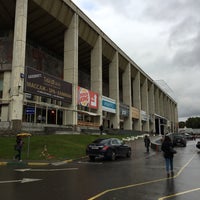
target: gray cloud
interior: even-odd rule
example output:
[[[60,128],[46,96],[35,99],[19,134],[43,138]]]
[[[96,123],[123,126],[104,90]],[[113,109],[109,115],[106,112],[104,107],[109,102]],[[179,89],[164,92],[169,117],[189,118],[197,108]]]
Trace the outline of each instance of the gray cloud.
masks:
[[[194,0],[186,1],[188,0],[169,0],[165,1],[161,0],[156,0],[152,1],[144,0],[146,1],[142,1],[146,6],[145,12],[143,16],[149,18],[149,20],[159,21],[166,22],[171,22],[173,23],[180,20],[181,19],[185,18],[185,16],[190,16],[199,17],[200,3],[200,1]]]
[[[193,116],[200,116],[200,93],[199,95],[200,87],[199,81],[200,73],[200,64],[199,60],[200,50],[200,1],[196,0],[152,0],[147,0],[135,1],[129,0],[125,2],[121,0],[110,1],[108,0],[74,0],[80,7],[106,34],[154,80],[163,79],[170,87],[174,92],[178,104],[179,118],[185,118]]]

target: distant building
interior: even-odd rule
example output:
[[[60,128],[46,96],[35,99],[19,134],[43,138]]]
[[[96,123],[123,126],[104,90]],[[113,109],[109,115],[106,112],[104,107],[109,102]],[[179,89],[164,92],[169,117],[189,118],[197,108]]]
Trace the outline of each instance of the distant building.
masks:
[[[195,129],[189,128],[183,127],[185,128],[179,128],[179,133],[187,133],[191,134],[195,131],[192,131]]]
[[[177,102],[164,90],[155,82],[109,38],[74,4],[69,0],[56,0],[52,1],[30,0],[18,0],[14,1],[1,1],[0,7],[2,12],[0,13],[0,110],[1,128],[14,130],[37,129],[42,129],[45,127],[72,127],[75,131],[84,128],[97,129],[101,123],[106,128],[118,129],[143,131],[161,134],[168,132],[178,131],[178,121]]]
[[[179,133],[183,133],[194,134],[200,134],[200,129],[186,128],[187,127],[183,128],[179,128],[178,131],[179,129]]]

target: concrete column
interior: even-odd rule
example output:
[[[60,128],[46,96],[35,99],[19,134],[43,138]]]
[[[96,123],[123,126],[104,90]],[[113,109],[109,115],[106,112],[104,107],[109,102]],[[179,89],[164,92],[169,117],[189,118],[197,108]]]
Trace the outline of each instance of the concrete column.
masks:
[[[168,130],[166,131],[171,132],[171,127],[169,127],[169,122],[171,121],[170,118],[170,100],[168,96],[166,99],[166,114],[168,122],[168,126],[167,127]]]
[[[10,97],[9,95],[10,83],[11,76],[11,72],[7,71],[5,73],[4,71],[3,82],[3,94],[2,98],[3,100],[7,100],[8,101]],[[3,105],[2,105],[1,116],[1,121],[9,121],[9,108],[6,104],[5,106]]]
[[[160,114],[159,109],[159,92],[158,88],[155,88],[155,112],[156,114]]]
[[[175,128],[174,127],[174,117],[173,106],[173,102],[171,100],[170,104],[170,108],[171,118],[172,129],[173,133]]]
[[[116,113],[111,119],[111,123],[113,123],[114,127],[120,128],[119,108],[119,63],[118,52],[116,52],[111,63],[109,67],[109,90],[110,98],[115,99],[116,101]]]
[[[23,112],[23,90],[24,82],[23,78],[21,78],[20,74],[24,74],[25,64],[25,54],[26,42],[27,20],[28,0],[16,0],[15,20],[14,31],[13,52],[12,69],[11,84],[10,97],[11,95],[10,112],[11,128],[14,130],[19,130],[21,129],[21,125]]]
[[[150,133],[151,131],[155,132],[155,115],[154,117],[155,109],[155,105],[154,90],[154,84],[152,83],[150,83],[149,88],[149,93],[148,97],[149,105],[149,113],[151,120],[150,119],[149,129]]]
[[[170,121],[170,100],[171,99],[167,98],[167,106],[166,107],[167,111],[166,109],[167,113],[167,117]]]
[[[175,133],[176,129],[176,119],[175,106],[173,101],[172,104],[172,120],[174,125],[174,129],[173,129]]]
[[[64,35],[64,80],[68,82],[72,83],[72,103],[70,107],[71,110],[72,108],[72,111],[64,111],[67,113],[63,114],[64,118],[64,124],[77,125],[77,112],[73,112],[77,110],[77,96],[78,76],[78,15],[74,14],[69,27],[66,31]]]
[[[163,116],[164,116],[164,106],[163,108],[164,102],[163,104],[164,100],[164,95],[162,91],[160,94],[160,115]]]
[[[171,114],[171,101],[172,100],[168,99],[168,119],[170,122],[170,130],[168,131],[172,132],[171,121],[172,123]]]
[[[124,129],[128,130],[132,130],[132,115],[131,106],[132,108],[131,99],[131,67],[130,62],[126,67],[126,68],[123,74],[123,102],[128,105],[129,105],[129,116],[126,120],[125,118],[124,125]]]
[[[138,71],[135,77],[133,84],[133,101],[134,107],[136,107],[140,112],[141,108],[141,104],[140,89],[140,72]],[[141,123],[141,115],[139,115],[139,120],[134,123],[134,126],[136,130],[140,131],[142,130]]]
[[[146,112],[147,116],[147,121],[144,122],[143,125],[144,123],[143,130],[145,131],[149,131],[149,121],[148,117],[149,113],[148,106],[148,92],[147,79],[145,78],[144,82],[141,89],[142,100],[141,104],[142,102],[142,110]]]
[[[99,117],[98,121],[95,122],[101,124],[102,124],[102,38],[99,36],[93,49],[91,53],[91,90],[97,92],[99,95],[98,101],[99,101],[98,111]]]
[[[175,127],[175,132],[178,132],[178,126],[179,128],[178,123],[178,113],[177,104],[174,104],[175,120],[176,128]]]
[[[167,97],[164,93],[163,96],[163,115],[166,119],[167,117],[167,106],[166,108],[167,104]]]

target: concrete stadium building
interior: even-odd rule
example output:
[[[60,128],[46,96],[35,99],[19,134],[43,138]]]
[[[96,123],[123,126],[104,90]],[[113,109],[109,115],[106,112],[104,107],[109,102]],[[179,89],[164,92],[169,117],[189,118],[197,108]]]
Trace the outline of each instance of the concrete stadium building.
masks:
[[[95,24],[73,3],[69,0],[0,0],[0,120],[1,130],[43,130],[46,128],[54,128],[58,130],[69,128],[77,131],[85,129],[97,129],[102,123],[105,129],[153,132],[161,135],[167,131],[173,132],[177,130],[178,122],[177,102],[155,82],[127,55]]]

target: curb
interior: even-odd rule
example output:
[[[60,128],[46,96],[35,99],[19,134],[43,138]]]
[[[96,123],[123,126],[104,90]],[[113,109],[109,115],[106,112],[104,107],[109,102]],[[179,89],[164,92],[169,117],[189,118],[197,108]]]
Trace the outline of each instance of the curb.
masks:
[[[4,166],[7,165],[7,162],[0,162],[0,166]]]
[[[66,164],[71,162],[74,160],[69,159],[71,160],[67,160],[54,162],[50,163],[52,162],[21,162],[13,161],[3,162],[5,161],[0,162],[0,166],[16,166],[14,165],[19,166],[46,166],[50,165],[57,166],[64,164]]]

